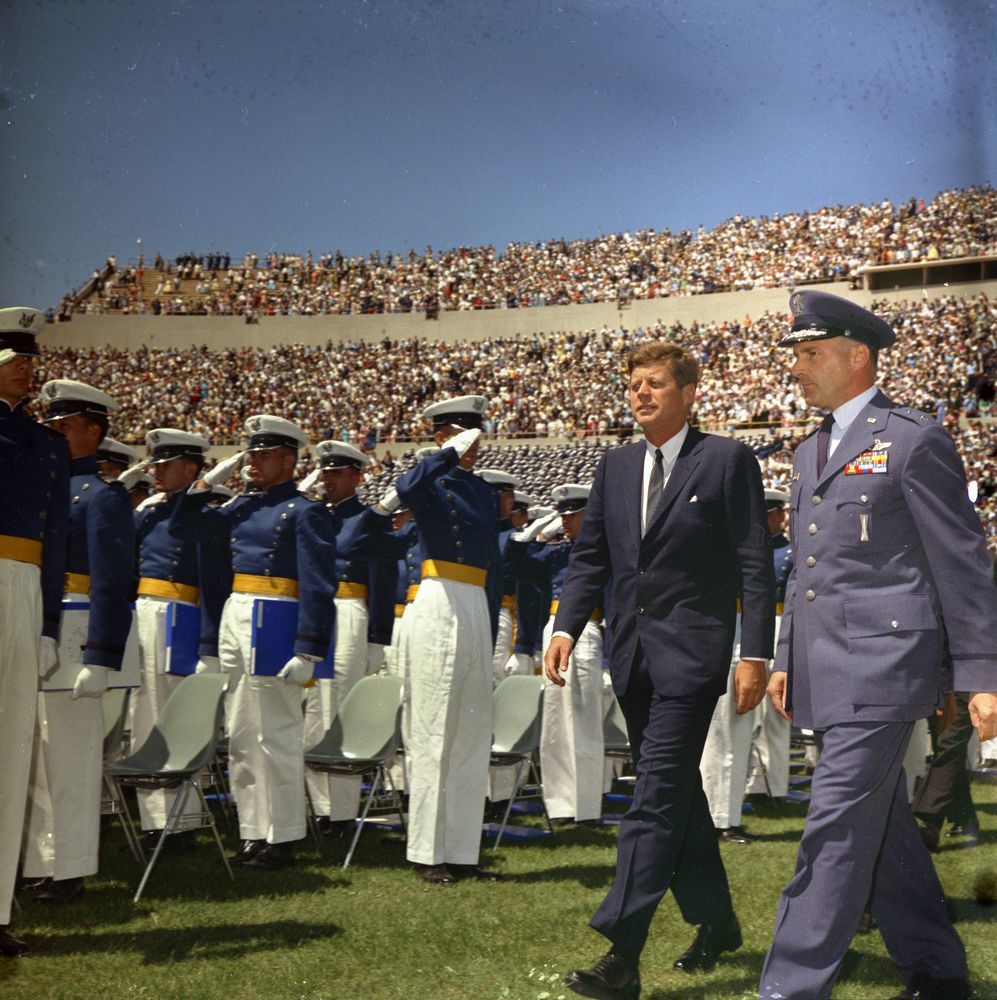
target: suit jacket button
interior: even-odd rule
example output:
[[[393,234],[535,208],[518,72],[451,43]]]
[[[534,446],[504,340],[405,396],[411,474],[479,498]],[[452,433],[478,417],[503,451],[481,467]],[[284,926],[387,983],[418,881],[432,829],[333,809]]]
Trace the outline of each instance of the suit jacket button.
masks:
[[[818,530],[816,523],[811,523],[808,527],[808,533],[811,535],[815,535]]]
[[[806,561],[806,565],[812,568],[816,564],[816,560],[814,556],[809,556]]]
[[[816,495],[812,497],[812,503],[815,507],[820,504],[822,499],[820,496]]]
[[[808,601],[815,600],[816,595],[813,590],[807,590],[805,596]]]

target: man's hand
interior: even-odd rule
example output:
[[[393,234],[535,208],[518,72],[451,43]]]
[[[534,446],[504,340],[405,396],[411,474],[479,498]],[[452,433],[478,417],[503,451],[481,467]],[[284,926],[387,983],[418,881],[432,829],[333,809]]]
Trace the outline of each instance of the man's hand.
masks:
[[[195,667],[195,673],[199,674],[204,673],[220,673],[220,662],[218,656],[204,655],[199,658]]]
[[[75,680],[73,689],[70,695],[70,700],[77,700],[82,697],[91,698],[101,697],[108,688],[108,668],[96,665],[82,666]]]
[[[969,712],[972,723],[979,733],[980,742],[997,737],[997,692],[979,692],[972,695],[969,701]]]
[[[214,486],[223,483],[237,471],[245,458],[246,452],[241,451],[221,461],[213,468],[205,473],[202,477],[202,481],[213,487]]]
[[[118,481],[129,490],[135,485],[146,471],[151,467],[150,460],[146,459],[135,464],[127,469],[118,477]]]
[[[765,661],[740,659],[735,670],[734,681],[734,693],[737,715],[743,715],[752,710],[762,701],[766,690],[766,672]]]
[[[784,671],[774,671],[768,683],[767,692],[774,707],[779,714],[788,721],[792,723],[792,713],[786,709],[785,704],[788,674]]]
[[[567,671],[570,657],[573,646],[573,641],[565,636],[553,636],[544,657],[544,666],[545,674],[551,682],[560,687],[565,686],[565,681],[561,675]]]
[[[58,645],[55,639],[42,635],[40,645],[39,674],[43,680],[48,680],[54,673],[59,666]]]

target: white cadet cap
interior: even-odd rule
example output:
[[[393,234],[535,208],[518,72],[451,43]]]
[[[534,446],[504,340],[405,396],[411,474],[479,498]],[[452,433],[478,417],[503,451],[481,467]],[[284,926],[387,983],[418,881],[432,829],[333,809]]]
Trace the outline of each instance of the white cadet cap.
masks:
[[[431,445],[418,449],[415,453],[415,457],[417,460],[421,460],[429,456],[437,453],[441,450],[439,446]]]
[[[157,428],[146,434],[145,444],[153,451],[149,460],[150,464],[161,464],[177,458],[184,458],[192,460],[203,459],[210,447],[210,442],[199,436],[176,428]]]
[[[527,510],[537,504],[538,500],[533,496],[522,491],[516,490],[514,494],[514,509],[520,509]]]
[[[39,357],[40,351],[36,342],[36,337],[44,324],[44,314],[38,310],[27,307],[0,308],[0,367],[18,356]]]
[[[42,387],[39,397],[46,407],[43,423],[79,414],[91,414],[105,417],[119,408],[117,402],[111,396],[87,384],[71,379],[48,380]]]
[[[559,513],[572,513],[582,510],[587,504],[591,486],[573,483],[559,485],[550,492]]]
[[[320,465],[324,469],[333,469],[350,467],[360,469],[370,466],[373,461],[359,449],[349,444],[331,440],[326,440],[318,443],[316,449]]]
[[[790,501],[790,494],[785,491],[771,488],[767,488],[764,492],[766,504],[766,508],[770,510],[779,507],[787,505]]]
[[[283,418],[266,414],[251,415],[245,422],[244,428],[249,437],[249,444],[246,451],[251,452],[269,450],[279,447],[288,447],[294,449],[299,449],[307,446],[309,442],[308,437],[296,424]]]
[[[423,411],[422,419],[432,422],[434,428],[451,425],[468,429],[481,428],[483,416],[488,407],[488,398],[478,395],[468,395],[448,399],[432,404]]]
[[[96,455],[98,461],[112,461],[123,465],[127,467],[132,465],[136,462],[138,457],[136,451],[130,447],[106,435],[98,448]]]
[[[476,471],[476,474],[490,485],[498,490],[514,490],[518,485],[518,478],[514,475],[503,470],[493,469],[482,469]]]

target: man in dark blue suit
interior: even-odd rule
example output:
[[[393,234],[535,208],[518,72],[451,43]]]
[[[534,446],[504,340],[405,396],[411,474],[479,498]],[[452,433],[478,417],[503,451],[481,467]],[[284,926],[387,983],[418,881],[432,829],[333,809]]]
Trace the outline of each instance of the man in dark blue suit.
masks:
[[[815,290],[792,295],[793,326],[781,343],[794,349],[793,370],[808,404],[829,411],[818,432],[801,443],[794,460],[789,528],[795,551],[769,693],[777,709],[799,726],[814,729],[821,751],[795,873],[780,898],[773,943],[762,972],[760,996],[774,1000],[821,1000],[830,996],[844,955],[866,909],[872,914],[907,985],[895,1000],[965,1000],[971,995],[963,946],[947,915],[943,892],[909,807],[903,763],[915,721],[930,715],[946,690],[969,692],[969,712],[983,739],[997,733],[997,599],[980,523],[967,494],[965,475],[951,438],[930,416],[892,402],[875,385],[878,351],[893,344],[896,334],[885,321],[848,300]]]
[[[608,452],[597,468],[582,529],[576,541],[545,661],[546,676],[561,686],[573,644],[603,596],[604,584],[612,578],[613,602],[607,624],[613,635],[610,676],[626,719],[637,774],[634,801],[621,826],[615,882],[590,924],[612,942],[612,949],[590,969],[570,972],[564,982],[579,995],[608,1000],[639,996],[639,959],[656,906],[670,887],[686,922],[700,926],[693,944],[674,964],[686,972],[711,968],[721,953],[741,947],[741,935],[701,781],[699,763],[715,704],[726,689],[738,601],[742,603],[742,657],[734,676],[738,713],[750,711],[763,697],[774,628],[774,581],[763,489],[758,464],[749,449],[733,440],[704,434],[687,425],[699,375],[695,357],[675,345],[650,341],[628,356],[630,403],[646,440]]]

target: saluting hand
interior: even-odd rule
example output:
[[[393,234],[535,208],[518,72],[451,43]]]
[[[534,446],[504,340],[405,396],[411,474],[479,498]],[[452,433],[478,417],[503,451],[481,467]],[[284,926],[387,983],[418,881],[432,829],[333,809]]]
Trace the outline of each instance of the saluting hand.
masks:
[[[544,657],[544,666],[545,674],[551,682],[560,687],[565,686],[565,680],[561,675],[567,671],[573,644],[572,640],[564,636],[553,636]]]
[[[792,713],[785,708],[785,701],[787,690],[787,680],[788,676],[785,671],[774,671],[768,683],[767,692],[774,707],[779,714],[788,721],[792,723]]]
[[[997,737],[997,692],[979,692],[972,695],[968,705],[971,722],[977,730],[980,742]]]

